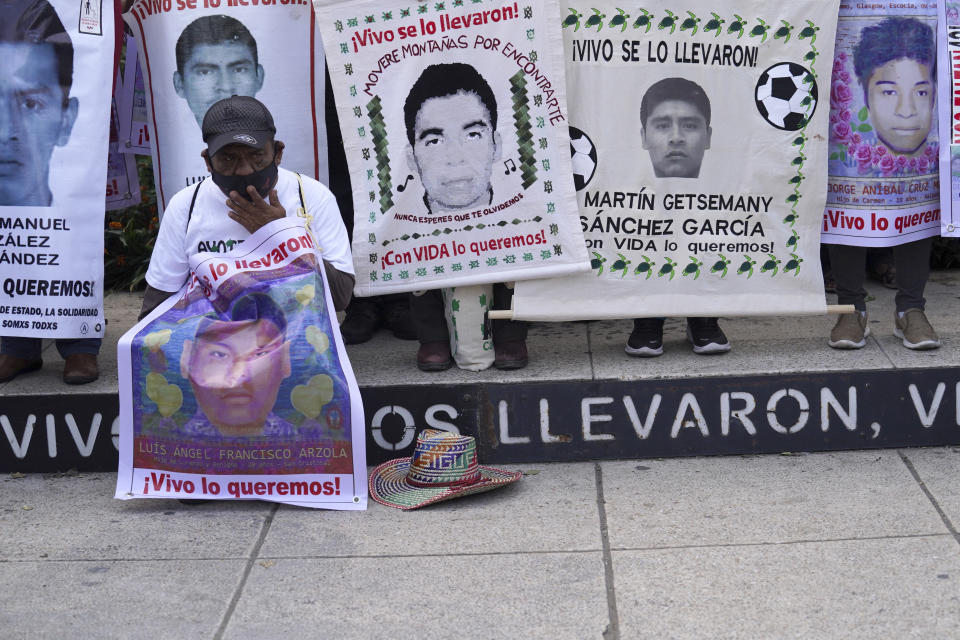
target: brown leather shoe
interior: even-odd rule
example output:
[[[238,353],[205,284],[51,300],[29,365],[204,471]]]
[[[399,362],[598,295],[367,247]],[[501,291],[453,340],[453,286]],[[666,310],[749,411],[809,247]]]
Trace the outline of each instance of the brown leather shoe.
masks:
[[[428,343],[422,343],[417,354],[417,365],[420,370],[428,372],[433,372],[447,370],[452,366],[452,360],[449,342],[430,342]]]
[[[511,370],[520,369],[526,367],[528,363],[528,352],[524,341],[509,341],[500,343],[494,342],[494,348],[495,354],[494,367],[503,370]]]
[[[42,367],[42,359],[32,359],[22,358],[4,354],[0,356],[0,383],[4,383],[14,379],[21,374],[27,373],[38,370]]]
[[[98,379],[99,375],[96,354],[82,353],[77,353],[66,356],[63,373],[63,381],[67,384],[76,385],[89,383]]]

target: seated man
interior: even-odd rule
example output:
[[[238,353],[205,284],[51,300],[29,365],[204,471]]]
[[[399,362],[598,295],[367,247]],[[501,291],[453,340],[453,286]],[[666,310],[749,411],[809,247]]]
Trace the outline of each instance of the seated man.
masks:
[[[490,204],[494,195],[490,181],[493,163],[500,158],[502,148],[500,135],[497,131],[497,108],[495,95],[486,80],[471,65],[460,63],[430,65],[426,68],[411,88],[404,105],[404,117],[409,145],[407,150],[408,162],[417,173],[424,188],[423,200],[429,215],[442,214]],[[452,366],[449,335],[444,312],[444,303],[440,290],[431,290],[411,298],[410,308],[421,344],[417,356],[417,367],[424,371],[442,371]],[[519,369],[527,365],[526,323],[496,319],[492,327],[495,356],[494,366],[500,369]],[[509,308],[513,290],[498,282],[493,288],[496,308]]]
[[[214,104],[204,117],[202,131],[207,148],[201,153],[212,176],[175,194],[165,211],[146,277],[148,285],[141,311],[141,318],[182,287],[189,275],[189,255],[205,251],[228,250],[268,223],[289,215],[307,216],[321,254],[335,308],[342,311],[350,301],[354,282],[352,261],[347,233],[334,198],[327,188],[313,179],[279,168],[284,143],[273,139],[276,131],[272,116],[264,105],[252,97],[234,96]]]
[[[698,179],[704,154],[709,148],[712,134],[710,101],[701,86],[683,78],[666,78],[653,84],[642,97],[640,111],[642,147],[648,151],[656,178],[677,178]],[[719,325],[716,317],[687,318],[687,335],[696,354],[716,354],[728,352],[732,347]],[[624,350],[629,355],[643,357],[660,356],[662,352],[664,318],[639,318],[634,320],[634,327]]]

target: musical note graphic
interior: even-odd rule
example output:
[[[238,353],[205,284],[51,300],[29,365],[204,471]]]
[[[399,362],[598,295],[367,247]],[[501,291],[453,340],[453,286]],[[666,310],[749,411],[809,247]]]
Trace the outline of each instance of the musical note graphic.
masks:
[[[407,178],[406,179],[402,185],[398,185],[397,190],[399,192],[403,192],[405,191],[410,180],[414,177],[412,174],[408,174]]]
[[[517,168],[513,159],[509,159],[503,163],[506,168],[505,175],[509,175],[512,172],[516,172]]]

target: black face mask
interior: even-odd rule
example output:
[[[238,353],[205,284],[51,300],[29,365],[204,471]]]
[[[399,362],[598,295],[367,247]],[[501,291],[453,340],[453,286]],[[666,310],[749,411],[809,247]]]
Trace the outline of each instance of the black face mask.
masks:
[[[211,169],[211,176],[214,183],[227,195],[232,191],[236,191],[246,199],[251,200],[247,190],[247,186],[254,186],[261,197],[266,199],[270,191],[276,184],[278,176],[278,165],[272,160],[266,167],[247,175],[227,175],[221,174]]]

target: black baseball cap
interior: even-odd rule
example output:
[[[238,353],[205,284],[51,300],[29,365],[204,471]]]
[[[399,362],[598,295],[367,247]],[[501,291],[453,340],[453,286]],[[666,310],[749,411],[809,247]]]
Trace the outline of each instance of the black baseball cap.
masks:
[[[237,143],[260,149],[276,135],[276,128],[271,114],[264,104],[252,97],[235,95],[229,98],[214,103],[205,114],[202,125],[203,140],[207,145],[209,155],[213,156],[225,145]]]

